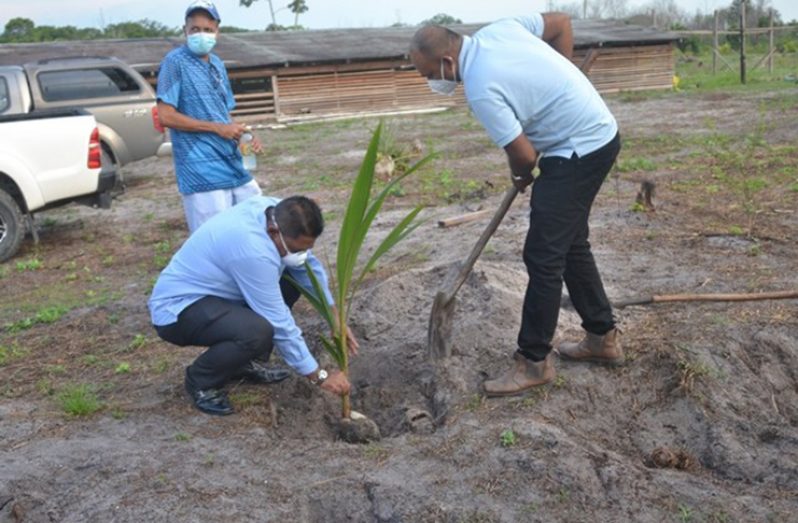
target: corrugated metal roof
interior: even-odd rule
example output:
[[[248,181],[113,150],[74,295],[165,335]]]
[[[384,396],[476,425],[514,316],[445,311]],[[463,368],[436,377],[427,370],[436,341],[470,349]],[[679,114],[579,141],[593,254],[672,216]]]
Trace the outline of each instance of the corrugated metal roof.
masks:
[[[220,34],[215,51],[231,69],[240,68],[278,67],[405,58],[410,40],[417,27],[397,28],[366,28]],[[164,55],[173,48],[182,45],[184,39],[176,37],[148,39],[76,41],[30,44],[12,44],[0,45],[0,65],[21,64],[44,59],[71,56],[115,56],[144,72],[155,71]],[[670,42],[679,39],[677,35],[611,21],[574,20],[575,48],[603,46],[648,45]],[[452,25],[453,30],[466,34],[472,34],[485,24]]]

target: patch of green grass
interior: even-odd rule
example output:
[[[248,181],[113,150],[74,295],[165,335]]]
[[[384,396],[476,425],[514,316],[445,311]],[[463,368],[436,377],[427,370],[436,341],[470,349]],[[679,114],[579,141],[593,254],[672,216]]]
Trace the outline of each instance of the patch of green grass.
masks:
[[[678,362],[677,366],[679,371],[679,386],[688,393],[692,393],[695,387],[695,381],[701,378],[712,377],[716,376],[711,368],[703,362],[693,361],[683,359]]]
[[[746,233],[745,232],[741,226],[737,225],[733,225],[729,226],[729,233],[733,236],[741,236]]]
[[[750,66],[756,63],[766,51],[754,48],[750,49],[747,57],[749,66],[746,76],[747,83],[743,85],[740,81],[739,65],[739,58],[732,49],[722,49],[721,52],[726,61],[734,65],[734,70],[727,69],[722,61],[718,59],[718,73],[713,75],[711,66],[712,60],[710,47],[706,47],[706,51],[694,56],[689,60],[677,60],[676,72],[680,79],[679,87],[689,94],[711,91],[723,91],[733,93],[739,91],[756,91],[793,88],[795,84],[783,81],[786,75],[793,74],[798,66],[798,54],[794,53],[775,54],[773,74],[769,73],[766,66],[751,70]]]
[[[257,393],[245,391],[237,391],[229,395],[229,400],[238,407],[243,408],[249,407],[261,404],[263,401],[263,397],[262,393]]]
[[[367,445],[363,447],[363,457],[369,460],[380,462],[387,460],[390,455],[390,451],[382,445],[372,442]]]
[[[69,311],[69,307],[59,306],[43,307],[32,317],[27,317],[12,323],[6,324],[4,327],[7,332],[14,333],[29,329],[38,324],[48,324],[56,322],[65,314]]]
[[[693,521],[693,512],[692,508],[688,506],[683,504],[679,504],[678,507],[679,515],[678,513],[679,521],[684,523],[688,523]]]
[[[4,327],[5,330],[10,333],[16,333],[31,328],[35,324],[33,318],[24,318],[15,322],[6,324]]]
[[[620,172],[624,173],[628,172],[653,171],[657,169],[657,164],[648,158],[640,157],[631,157],[629,158],[623,158],[619,159],[616,165],[616,169]]]
[[[508,448],[513,446],[517,444],[518,440],[517,436],[512,429],[505,429],[500,435],[500,443],[502,447]]]
[[[539,402],[548,398],[548,391],[546,387],[535,387],[528,392],[524,397],[514,401],[513,406],[518,409],[524,409],[534,408]]]
[[[672,91],[662,89],[660,90],[647,90],[621,91],[614,96],[624,103],[632,103],[662,98],[668,96]]]
[[[66,386],[58,395],[57,399],[62,410],[67,414],[73,416],[85,416],[93,414],[102,408],[102,404],[96,395],[92,386],[84,384]]]
[[[88,354],[83,356],[82,360],[85,365],[87,365],[92,366],[97,364],[100,360],[101,359],[97,356],[92,354]]]
[[[46,378],[42,378],[36,382],[35,386],[37,391],[41,394],[45,396],[52,396],[55,392],[54,385],[53,387],[52,381]]]
[[[571,494],[569,490],[563,487],[564,488],[560,488],[557,495],[557,499],[558,503],[563,504],[567,503],[570,499]]]
[[[121,420],[127,417],[127,415],[122,408],[117,406],[112,409],[111,409],[110,413],[113,419],[117,420]]]
[[[128,347],[129,350],[134,351],[139,349],[143,347],[148,343],[148,338],[144,335],[139,333],[135,335],[133,339],[130,343]]]
[[[45,370],[48,374],[55,375],[62,375],[66,374],[66,366],[62,364],[54,364],[52,365],[46,365]]]
[[[15,361],[23,358],[29,354],[30,350],[20,347],[16,342],[10,346],[0,345],[0,367],[4,366]]]
[[[155,253],[153,259],[153,263],[156,269],[160,270],[166,267],[171,257],[171,252],[172,248],[171,243],[168,239],[159,242],[155,244],[154,249]]]
[[[65,314],[69,311],[69,308],[61,306],[55,306],[53,307],[46,307],[37,312],[35,319],[36,323],[50,324],[57,321]]]
[[[562,374],[558,374],[555,379],[552,385],[553,385],[554,388],[559,389],[565,388],[567,384],[567,382],[566,378]]]
[[[19,272],[40,270],[43,266],[43,263],[38,258],[34,258],[28,260],[16,262],[16,270]]]
[[[467,411],[471,412],[475,412],[481,408],[485,405],[485,397],[481,394],[473,394],[466,403],[464,407]]]
[[[115,374],[127,374],[131,372],[131,365],[127,362],[120,362],[115,368]]]
[[[192,439],[191,435],[188,434],[183,432],[179,432],[175,434],[174,439],[179,442],[186,442],[191,440]]]
[[[6,278],[9,272],[9,271],[8,267],[4,266],[0,267],[0,280]]]
[[[718,510],[713,512],[708,515],[708,521],[712,523],[729,523],[731,520],[730,516],[726,512],[722,510]]]
[[[166,357],[162,357],[156,361],[152,367],[153,372],[158,373],[156,374],[161,374],[165,373],[168,369],[170,365],[170,361]]]

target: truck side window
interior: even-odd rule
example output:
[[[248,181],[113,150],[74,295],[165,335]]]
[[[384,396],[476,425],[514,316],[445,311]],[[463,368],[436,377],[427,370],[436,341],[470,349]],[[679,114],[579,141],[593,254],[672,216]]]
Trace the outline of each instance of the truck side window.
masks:
[[[38,80],[43,99],[50,102],[71,100],[123,96],[140,91],[140,87],[133,78],[121,69],[112,67],[107,68],[81,69],[43,72],[38,75]]]
[[[0,78],[0,113],[5,112],[10,106],[10,99],[9,90],[7,82],[5,78]]]

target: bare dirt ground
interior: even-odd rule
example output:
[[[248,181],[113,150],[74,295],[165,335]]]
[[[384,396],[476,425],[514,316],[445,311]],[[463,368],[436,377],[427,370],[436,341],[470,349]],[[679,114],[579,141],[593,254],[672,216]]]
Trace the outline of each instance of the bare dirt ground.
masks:
[[[0,522],[280,521],[429,522],[637,521],[798,522],[798,318],[795,300],[736,303],[682,303],[618,309],[628,362],[618,370],[558,361],[556,382],[520,398],[486,400],[479,395],[479,382],[505,369],[514,345],[527,276],[520,255],[527,223],[528,195],[517,201],[458,296],[452,360],[435,367],[426,358],[426,331],[432,297],[452,265],[466,256],[487,221],[444,230],[436,227],[435,219],[497,205],[508,178],[504,158],[464,109],[437,114],[397,117],[387,120],[394,147],[410,151],[415,141],[441,154],[433,166],[403,184],[374,230],[371,246],[405,209],[423,201],[428,222],[389,255],[367,284],[352,315],[363,353],[353,364],[354,407],[377,421],[385,438],[362,447],[336,441],[333,426],[340,405],[296,377],[272,387],[235,384],[230,388],[237,415],[214,419],[191,408],[182,390],[182,371],[200,349],[174,347],[158,340],[150,326],[145,302],[155,277],[186,236],[170,159],[145,161],[125,168],[129,188],[109,212],[72,207],[39,215],[40,245],[27,241],[18,257],[0,267],[3,329],[0,338]],[[592,243],[611,299],[680,292],[755,292],[798,288],[798,88],[751,92],[617,96],[609,100],[626,140],[618,167],[602,189],[592,213]],[[330,224],[316,253],[332,252],[346,194],[376,121],[348,120],[260,131],[268,147],[256,177],[269,195],[307,194],[319,200]],[[99,410],[84,417],[64,413],[64,394],[82,384],[99,399]],[[295,312],[316,352],[321,323],[306,304]],[[655,212],[642,212],[634,198],[642,179],[656,182]],[[558,339],[580,336],[579,317],[566,307],[561,314]],[[759,142],[745,141],[756,129]]]

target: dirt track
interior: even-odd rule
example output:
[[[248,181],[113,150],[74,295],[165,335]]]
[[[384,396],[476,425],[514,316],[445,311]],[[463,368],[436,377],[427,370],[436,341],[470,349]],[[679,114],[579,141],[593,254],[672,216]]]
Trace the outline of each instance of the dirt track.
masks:
[[[527,198],[519,198],[458,297],[453,359],[444,368],[429,365],[424,351],[431,298],[451,264],[467,255],[485,221],[446,230],[435,228],[435,219],[497,204],[507,176],[503,153],[491,146],[478,124],[463,111],[392,118],[388,124],[398,144],[421,143],[442,153],[433,170],[404,185],[376,227],[371,245],[403,211],[420,200],[432,206],[424,212],[430,220],[392,254],[369,281],[352,315],[363,353],[353,364],[354,407],[377,420],[385,437],[378,445],[354,446],[335,441],[331,422],[339,405],[296,377],[272,388],[235,384],[232,395],[238,414],[214,419],[191,409],[182,391],[182,370],[198,352],[159,342],[149,326],[145,301],[155,275],[186,235],[169,159],[146,161],[127,168],[128,190],[109,212],[73,207],[40,215],[41,245],[27,241],[20,255],[2,268],[2,317],[8,326],[0,337],[6,356],[0,368],[0,522],[215,521],[513,522],[520,521],[795,521],[798,495],[798,324],[796,301],[662,305],[618,310],[628,361],[620,370],[559,362],[555,384],[516,399],[486,400],[478,396],[479,381],[504,369],[513,347],[526,280],[520,253],[527,222]],[[754,292],[798,287],[798,126],[798,89],[733,95],[719,107],[716,96],[675,94],[609,101],[626,141],[619,168],[603,188],[593,212],[591,238],[609,295],[614,299],[644,294],[683,292]],[[319,200],[330,225],[316,253],[332,252],[346,192],[375,121],[352,120],[261,132],[269,153],[257,175],[266,192],[284,196],[302,192]],[[768,183],[747,202],[717,156],[707,152],[713,132],[740,146],[759,120],[771,152],[755,157]],[[104,407],[84,419],[66,416],[57,404],[60,391],[77,382],[92,385]],[[640,180],[656,181],[655,213],[631,211]],[[321,324],[306,304],[296,314],[313,346]],[[578,315],[564,308],[557,336],[576,337],[580,331]],[[17,270],[16,261],[41,260],[39,270]],[[41,320],[47,307],[61,312],[51,324]],[[516,436],[513,444],[502,445],[501,434],[510,429]],[[743,234],[751,217],[756,225],[752,235]]]

